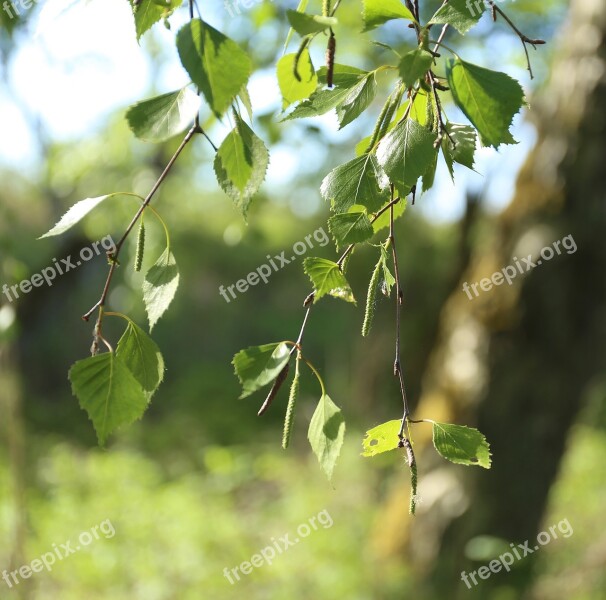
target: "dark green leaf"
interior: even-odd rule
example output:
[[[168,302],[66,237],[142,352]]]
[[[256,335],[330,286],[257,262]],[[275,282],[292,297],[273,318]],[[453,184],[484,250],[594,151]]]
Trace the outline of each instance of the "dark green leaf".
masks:
[[[194,83],[198,86],[216,115],[220,117],[230,105],[234,98],[240,93],[242,86],[246,84],[251,73],[252,65],[249,55],[233,41],[200,19],[195,19],[182,27],[177,36],[177,46],[181,62]]]
[[[156,142],[162,142],[181,132],[191,125],[200,107],[200,97],[186,86],[185,88],[137,103],[130,107],[126,114],[127,121],[135,136],[145,141]]]
[[[366,241],[371,238],[374,234],[372,226],[365,212],[348,212],[346,213],[337,214],[330,218],[328,222],[329,228],[337,244],[337,249],[353,243],[360,243]]]
[[[449,24],[459,31],[459,33],[464,34],[476,24],[482,16],[485,9],[485,5],[484,0],[450,0],[447,4],[442,5],[431,19],[429,24]]]
[[[407,8],[398,0],[363,0],[363,11],[362,15],[365,25],[364,31],[369,31],[381,25],[390,20],[395,19],[402,18],[415,22],[414,17],[408,8]]]
[[[236,116],[236,127],[230,132],[221,145],[215,157],[214,168],[219,184],[226,193],[234,202],[245,218],[251,201],[264,180],[269,162],[269,154],[263,142],[240,117]]]
[[[71,368],[69,374],[73,394],[78,398],[80,405],[88,414],[92,422],[101,446],[105,445],[110,434],[120,426],[131,424],[142,416],[148,404],[148,398],[138,381],[124,364],[115,357],[114,353],[105,353],[76,362]]]
[[[483,434],[476,429],[458,425],[433,422],[433,442],[438,453],[451,462],[466,465],[476,465],[489,469],[491,465],[490,448]]]
[[[145,279],[143,283],[143,297],[150,325],[150,332],[157,322],[167,309],[171,303],[175,295],[179,282],[179,274],[177,264],[171,251],[167,248],[156,262],[145,275]]]
[[[362,79],[356,84],[336,107],[338,117],[340,124],[340,129],[353,121],[369,107],[376,95],[376,79],[373,72]]]
[[[164,360],[157,345],[150,336],[133,322],[129,321],[126,330],[118,343],[116,354],[117,359],[125,365],[142,387],[149,399],[159,386],[164,376]]]
[[[308,438],[313,451],[317,457],[322,469],[331,481],[333,472],[344,441],[345,429],[345,422],[341,411],[327,395],[323,395],[312,417],[308,432]]]
[[[355,300],[349,284],[340,269],[337,263],[326,259],[313,257],[307,257],[304,262],[304,271],[310,278],[314,287],[314,291],[315,295],[314,302],[319,301],[323,296],[327,294],[345,301],[355,303]]]
[[[290,356],[290,350],[287,344],[283,342],[280,342],[250,347],[237,353],[232,360],[236,374],[242,385],[242,393],[240,398],[245,398],[275,380],[289,360]]]
[[[304,36],[324,31],[330,27],[334,27],[338,24],[338,20],[333,17],[327,17],[315,15],[310,15],[300,12],[292,10],[287,10],[286,15],[291,26],[299,35]]]
[[[404,85],[408,88],[412,88],[418,80],[424,77],[425,73],[431,68],[434,58],[428,51],[417,48],[403,56],[399,65],[399,73]]]
[[[380,143],[377,149],[377,160],[389,178],[397,187],[401,194],[407,194],[417,181],[430,167],[436,153],[434,146],[435,134],[412,119],[408,118],[403,122],[398,124]]]
[[[377,157],[373,154],[365,154],[335,168],[327,175],[321,185],[321,193],[324,198],[331,201],[333,210],[338,213],[346,213],[355,203],[364,206],[371,212],[375,212],[381,208],[387,200],[389,195],[387,189],[388,181],[378,162]]]
[[[483,145],[497,148],[501,144],[512,144],[516,143],[509,130],[514,116],[519,112],[524,102],[524,93],[519,83],[504,73],[494,71],[459,60],[450,59],[447,64],[447,77],[454,101],[464,113],[478,131]]]
[[[476,148],[477,138],[476,130],[472,127],[453,123],[447,123],[446,128],[450,135],[443,138],[442,143],[442,150],[451,176],[454,180],[454,172],[453,165],[456,162],[465,166],[472,170],[474,169],[474,157]]]

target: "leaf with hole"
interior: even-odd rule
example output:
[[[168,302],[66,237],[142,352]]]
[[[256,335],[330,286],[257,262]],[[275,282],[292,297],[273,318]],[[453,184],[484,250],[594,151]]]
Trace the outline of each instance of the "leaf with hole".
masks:
[[[391,420],[375,427],[367,431],[363,440],[363,449],[362,456],[367,457],[371,457],[386,452],[397,449],[399,443],[399,439],[398,435],[401,427],[401,420]]]

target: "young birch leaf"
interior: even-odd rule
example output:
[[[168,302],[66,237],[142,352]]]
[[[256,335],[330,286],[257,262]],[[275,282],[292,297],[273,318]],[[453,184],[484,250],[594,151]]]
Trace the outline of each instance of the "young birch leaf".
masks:
[[[120,426],[131,424],[142,416],[148,404],[148,398],[138,381],[123,362],[117,359],[114,353],[110,352],[87,358],[77,362],[70,368],[69,375],[73,394],[78,398],[80,405],[88,414],[94,426],[100,446],[104,446],[109,435]]]
[[[161,3],[156,0],[141,0],[137,6],[133,6],[133,0],[130,0],[134,15],[136,31],[137,41],[154,25],[163,18],[170,15],[173,10],[182,4],[182,0],[169,0]]]
[[[454,463],[466,465],[474,465],[489,469],[491,465],[490,449],[485,437],[481,432],[476,429],[458,425],[433,422],[433,442],[438,453],[446,459]]]
[[[360,80],[336,107],[336,110],[341,129],[353,121],[369,107],[376,95],[376,81],[375,74],[371,73]]]
[[[367,457],[371,457],[381,453],[387,452],[398,448],[399,440],[398,436],[401,425],[401,420],[392,420],[377,426],[367,431],[363,440],[363,451],[362,456]]]
[[[297,33],[303,37],[312,34],[321,32],[338,24],[337,18],[333,17],[328,17],[316,15],[310,15],[293,10],[287,10],[286,12],[287,18],[291,26]]]
[[[78,223],[96,207],[108,198],[117,194],[111,194],[93,198],[88,198],[80,201],[75,204],[63,215],[59,221],[53,228],[38,239],[41,239],[62,234]]]
[[[295,30],[291,27],[288,32],[283,48],[283,52],[285,52],[291,40]],[[296,10],[297,12],[304,13],[307,8],[308,0],[300,0]]]
[[[245,218],[251,201],[264,180],[269,162],[269,154],[263,142],[241,118],[236,114],[236,125],[222,143],[215,157],[214,168],[219,185],[234,202]]]
[[[290,359],[290,348],[285,342],[280,342],[250,347],[237,353],[232,361],[237,376],[242,385],[242,392],[239,398],[245,398],[275,380]]]
[[[315,297],[314,302],[318,301],[324,296],[328,294],[334,297],[349,302],[356,303],[350,286],[340,269],[337,263],[326,259],[313,257],[309,257],[304,260],[304,271],[309,276],[314,288]]]
[[[452,123],[447,123],[446,129],[450,135],[443,138],[441,145],[444,157],[452,179],[454,180],[454,164],[455,162],[463,165],[474,171],[474,158],[477,141],[477,135],[476,131],[473,127],[469,126]]]
[[[418,80],[424,77],[425,73],[431,68],[434,58],[428,51],[420,49],[416,49],[404,55],[401,60],[399,66],[399,73],[404,85],[408,88],[412,88]]]
[[[195,19],[182,27],[177,36],[177,46],[181,62],[194,83],[202,92],[217,117],[222,115],[247,82],[252,71],[252,64],[248,54],[233,41],[200,19]]]
[[[388,199],[388,192],[387,187],[389,183],[374,154],[365,154],[337,167],[326,176],[322,182],[320,192],[324,199],[331,202],[332,210],[338,213],[346,213],[355,203],[364,206],[371,212],[375,212],[381,208]]]
[[[482,145],[498,148],[500,144],[512,144],[516,143],[509,130],[514,116],[519,112],[524,102],[524,91],[518,82],[504,73],[494,71],[459,60],[450,59],[447,63],[447,76],[452,95],[455,102],[479,132]]]
[[[363,11],[362,15],[365,25],[364,32],[369,31],[393,19],[403,18],[414,22],[415,18],[408,8],[407,8],[398,0],[363,0]]]
[[[162,142],[185,130],[193,121],[200,107],[200,97],[186,86],[185,88],[134,104],[128,109],[126,116],[129,126],[134,135],[140,139],[150,142]]]
[[[389,228],[390,224],[390,212],[391,211],[387,210],[378,218],[372,223],[373,229],[375,234],[384,229]],[[401,199],[394,207],[394,221],[401,217],[404,213],[406,209],[407,203],[405,199]]]
[[[174,298],[179,282],[179,274],[177,264],[171,251],[167,248],[156,262],[149,270],[146,274],[143,284],[143,297],[149,321],[151,331],[160,318],[168,308]]]
[[[352,66],[335,63],[333,73],[333,85],[342,88],[350,88],[354,86],[362,79],[369,74],[369,72]],[[327,84],[327,70],[326,66],[323,66],[318,69],[317,75],[320,82],[325,85]]]
[[[308,438],[313,451],[317,457],[322,469],[330,481],[344,440],[345,424],[341,410],[336,406],[329,396],[324,394],[319,402],[311,420],[308,432]]]
[[[157,345],[150,336],[133,322],[129,321],[126,329],[117,346],[116,353],[117,360],[126,366],[141,386],[149,399],[157,389],[163,380],[165,367],[163,358]]]
[[[470,29],[479,21],[483,14],[485,8],[485,4],[483,0],[450,0],[447,4],[443,4],[429,21],[429,25],[436,24],[447,24],[452,26],[464,35]]]
[[[294,62],[296,54],[292,53],[284,56],[278,61],[277,68],[277,74],[278,82],[283,101],[283,110],[293,103],[310,97],[316,90],[318,81],[309,52],[306,48],[300,56],[298,63],[298,71],[300,78],[300,82],[294,75]]]
[[[245,83],[241,89],[238,97],[244,106],[250,121],[252,122],[253,118],[253,113],[252,104],[250,96],[247,85]]]
[[[377,158],[379,163],[392,182],[397,186],[400,193],[406,193],[415,185],[417,181],[430,167],[437,151],[434,147],[435,135],[429,130],[414,120],[409,118],[399,124],[382,140],[377,149]]]
[[[330,230],[336,242],[338,249],[353,243],[359,243],[369,240],[374,234],[372,226],[365,212],[358,212],[339,213],[329,219],[328,224]]]

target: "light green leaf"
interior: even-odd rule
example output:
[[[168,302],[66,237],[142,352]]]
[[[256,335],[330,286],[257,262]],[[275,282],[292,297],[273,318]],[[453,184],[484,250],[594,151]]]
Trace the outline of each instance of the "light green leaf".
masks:
[[[335,27],[338,23],[338,19],[334,17],[327,17],[316,15],[310,15],[293,10],[287,10],[286,12],[288,20],[291,26],[299,35],[304,36],[324,31],[330,27]]]
[[[127,327],[117,346],[116,353],[117,359],[126,366],[145,391],[149,400],[164,378],[164,360],[157,345],[150,336],[133,322],[129,320]]]
[[[346,213],[336,214],[329,219],[328,224],[330,230],[336,242],[338,249],[353,243],[360,243],[366,241],[371,238],[374,234],[372,226],[365,212],[348,212]]]
[[[441,144],[445,160],[452,178],[454,179],[454,170],[453,166],[455,162],[463,165],[474,171],[474,158],[477,141],[477,134],[475,129],[470,126],[452,123],[447,123],[446,129],[450,135],[444,137]]]
[[[474,465],[489,469],[491,465],[490,449],[485,437],[481,432],[476,429],[458,425],[433,422],[433,442],[436,449],[441,456],[454,463],[466,465]]]
[[[374,72],[364,77],[356,84],[336,107],[337,114],[340,124],[340,130],[353,121],[369,107],[376,95],[376,80]]]
[[[395,277],[391,272],[388,266],[388,255],[386,249],[382,244],[381,249],[381,258],[383,273],[383,279],[385,286],[385,291],[387,296],[389,296],[392,288],[396,283]]]
[[[382,229],[389,228],[390,224],[390,211],[386,210],[380,217],[373,222],[373,229],[375,234],[382,230]],[[394,221],[399,218],[404,214],[407,204],[406,198],[402,198],[398,203],[394,205]]]
[[[340,269],[337,263],[326,259],[314,257],[307,257],[304,262],[304,271],[309,276],[314,287],[315,296],[314,302],[318,301],[327,294],[345,301],[355,303],[355,300],[349,284]]]
[[[392,420],[377,426],[367,431],[363,440],[363,449],[362,456],[366,457],[370,457],[393,450],[398,448],[399,440],[398,436],[401,425],[401,420]]]
[[[516,142],[509,131],[513,118],[520,110],[524,102],[524,91],[518,82],[504,73],[494,71],[459,60],[450,59],[447,63],[447,76],[452,95],[455,102],[479,132],[482,144],[498,148],[500,144],[515,144]]]
[[[287,54],[280,59],[277,65],[277,75],[279,87],[283,98],[283,109],[297,101],[309,98],[316,90],[318,84],[318,80],[310,56],[309,52],[306,48],[299,58],[298,67],[298,72],[301,79],[299,82],[294,75],[294,62],[296,54]]]
[[[162,142],[185,130],[193,121],[200,107],[200,97],[187,87],[186,87],[180,90],[155,97],[135,104],[128,109],[126,116],[130,128],[137,137],[145,141],[154,142]]]
[[[143,284],[143,297],[150,325],[150,332],[157,322],[167,309],[171,303],[175,295],[179,282],[179,274],[177,265],[174,257],[171,251],[167,248],[156,262],[149,270],[146,274]]]
[[[397,187],[401,194],[406,194],[416,183],[419,177],[423,175],[431,165],[437,151],[434,147],[435,134],[412,119],[409,118],[397,125],[380,143],[377,149],[377,160],[389,178]]]
[[[253,113],[252,104],[250,96],[247,85],[244,84],[241,89],[238,97],[244,106],[247,112],[250,121],[252,122],[253,118]]]
[[[447,4],[443,4],[429,21],[429,25],[434,24],[449,24],[459,31],[459,33],[464,34],[476,24],[482,16],[485,9],[485,4],[483,0],[450,0]]]
[[[403,18],[415,22],[416,21],[410,10],[403,5],[399,0],[363,0],[363,11],[362,15],[365,25],[364,31],[369,31],[381,25],[390,20],[394,19]]]
[[[412,88],[418,80],[424,77],[425,73],[431,68],[434,58],[430,52],[417,48],[403,56],[399,64],[399,73],[406,88]]]
[[[242,385],[242,392],[240,398],[245,398],[275,380],[290,359],[290,347],[284,342],[280,342],[250,347],[237,353],[232,361],[237,376]]]
[[[130,0],[134,15],[137,39],[139,41],[142,36],[155,24],[164,18],[170,16],[173,10],[182,4],[182,0],[168,0],[165,2],[160,2],[157,0],[142,0],[137,7],[133,6],[133,0]]]
[[[381,208],[389,198],[387,187],[389,183],[374,154],[365,154],[337,167],[326,176],[321,185],[320,191],[324,199],[331,201],[333,211],[340,213],[346,213],[355,203],[364,206],[371,212],[375,212]]]
[[[78,223],[96,207],[105,200],[117,194],[111,194],[93,198],[88,198],[80,201],[75,204],[63,215],[59,221],[53,228],[38,239],[41,239],[62,234]]]
[[[131,424],[142,416],[148,404],[148,398],[138,381],[129,370],[124,363],[116,359],[114,353],[105,353],[76,362],[70,369],[69,374],[73,393],[78,399],[81,407],[88,413],[97,434],[99,445],[104,446],[110,434],[120,426]]]
[[[195,19],[182,27],[177,36],[177,47],[182,64],[197,87],[201,90],[216,116],[220,117],[239,93],[248,80],[252,69],[252,64],[248,54],[233,41],[200,19]]]
[[[369,74],[369,72],[352,66],[335,63],[334,65],[333,78],[333,85],[337,87],[346,88],[350,88],[354,86],[362,79]],[[319,81],[323,84],[327,85],[327,70],[326,66],[321,66],[317,73]]]
[[[313,451],[317,457],[322,469],[331,481],[333,472],[343,444],[345,432],[345,422],[341,411],[334,403],[328,395],[324,394],[319,402],[311,420],[308,432],[308,438]]]
[[[233,201],[245,218],[251,201],[263,182],[269,162],[269,154],[263,142],[241,118],[236,114],[236,126],[228,135],[221,145],[215,157],[214,168],[220,186]]]

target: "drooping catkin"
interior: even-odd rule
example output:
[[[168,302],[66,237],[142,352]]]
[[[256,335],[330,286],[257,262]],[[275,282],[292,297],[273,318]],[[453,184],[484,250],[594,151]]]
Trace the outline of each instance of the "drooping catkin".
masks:
[[[380,256],[379,260],[376,265],[371,276],[367,293],[367,296],[365,314],[362,329],[362,336],[365,337],[369,334],[373,321],[375,310],[376,298],[381,271],[383,257]]]
[[[145,244],[145,227],[142,219],[139,226],[136,251],[135,264],[135,271],[137,272],[141,271],[144,254]]]
[[[331,30],[330,36],[328,42],[326,54],[326,65],[327,71],[326,76],[327,86],[331,88],[333,87],[334,69],[335,61],[336,43],[336,39],[333,32]]]
[[[295,413],[295,407],[299,392],[299,380],[300,376],[299,367],[300,359],[297,358],[294,377],[291,384],[287,409],[285,417],[282,444],[283,449],[287,449],[290,442]]]
[[[411,442],[408,438],[404,437],[401,442],[407,453],[407,460],[411,475],[411,489],[410,496],[409,513],[414,516],[416,511],[418,477],[417,466],[415,457]]]

